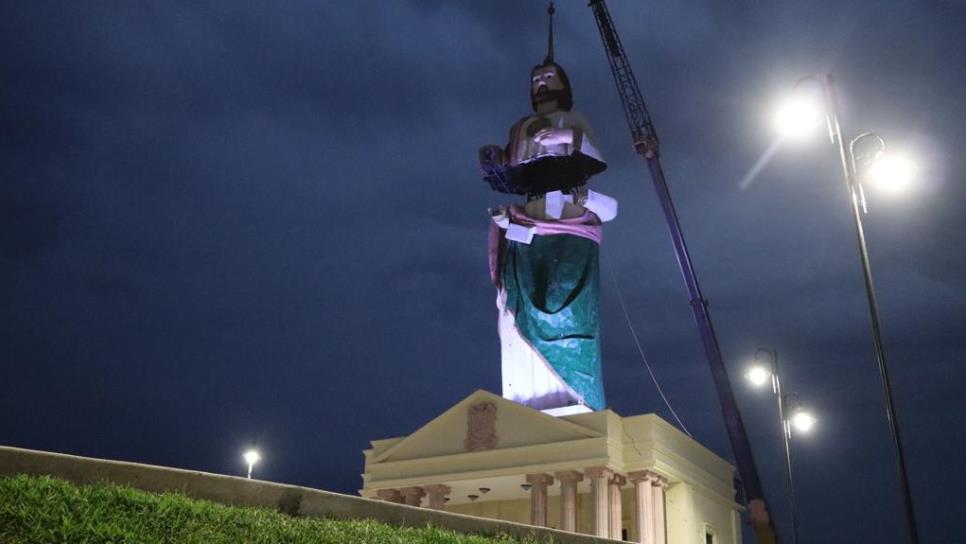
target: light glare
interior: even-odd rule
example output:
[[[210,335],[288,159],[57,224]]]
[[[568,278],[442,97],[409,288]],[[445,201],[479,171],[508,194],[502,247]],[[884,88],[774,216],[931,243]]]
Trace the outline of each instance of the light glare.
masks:
[[[755,387],[760,387],[766,384],[771,378],[771,373],[765,368],[761,366],[753,366],[745,374],[746,379]]]
[[[793,415],[791,419],[791,423],[796,430],[803,433],[808,433],[813,428],[817,421],[817,419],[810,413],[801,409]]]
[[[781,103],[776,111],[774,119],[775,125],[779,133],[786,137],[794,139],[802,139],[812,133],[820,123],[821,119],[820,109],[814,101],[802,96],[797,96],[787,99]]]
[[[915,175],[916,165],[905,156],[885,155],[874,162],[869,166],[868,177],[872,184],[889,192],[896,193],[900,192],[907,188]]]
[[[253,465],[257,463],[261,458],[259,452],[253,449],[252,449],[245,452],[243,456],[245,461],[249,465]]]

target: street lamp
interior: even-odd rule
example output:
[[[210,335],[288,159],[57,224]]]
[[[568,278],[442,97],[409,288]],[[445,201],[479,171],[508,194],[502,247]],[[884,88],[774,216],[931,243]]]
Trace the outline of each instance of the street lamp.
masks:
[[[808,136],[821,124],[822,118],[821,106],[813,99],[807,95],[799,94],[783,100],[776,109],[774,119],[775,127],[782,136],[791,139],[802,139]]]
[[[248,466],[247,474],[247,478],[251,480],[254,465],[262,459],[258,451],[253,448],[246,451],[243,455],[243,457]]]
[[[761,387],[771,380],[773,375],[771,371],[765,367],[756,365],[750,368],[745,375],[746,379],[755,387]]]
[[[906,188],[914,177],[916,172],[916,164],[907,157],[899,155],[889,155],[878,159],[868,167],[868,176],[871,183],[884,190],[895,193],[900,192]]]
[[[825,116],[831,142],[838,147],[845,185],[850,199],[850,209],[856,233],[870,315],[876,358],[885,404],[887,420],[893,443],[910,540],[914,544],[919,542],[917,526],[896,413],[883,343],[877,302],[860,211],[867,212],[863,185],[863,181],[877,182],[896,187],[904,185],[914,173],[916,167],[907,159],[885,156],[885,142],[873,133],[863,133],[847,142],[843,137],[839,117],[834,81],[831,75],[827,74],[822,77],[805,77],[796,84],[796,88],[809,81],[818,83],[823,91]],[[868,142],[875,144],[871,151],[860,152]],[[791,119],[807,117],[800,114],[785,117]],[[800,100],[798,104],[808,103]]]
[[[756,388],[760,388],[771,382],[772,390],[776,397],[785,455],[784,459],[786,480],[788,491],[793,533],[793,543],[798,544],[798,518],[791,464],[790,445],[791,431],[793,427],[802,432],[807,432],[816,422],[815,418],[801,408],[796,396],[783,393],[781,383],[777,351],[761,348],[755,352],[754,363],[745,374],[746,379]],[[795,397],[795,408],[791,419],[785,419],[790,397]],[[812,420],[808,423],[804,420],[806,416]]]
[[[789,420],[790,425],[801,433],[807,433],[811,431],[818,419],[808,411],[800,407],[799,409],[795,410]]]
[[[886,153],[886,146],[884,140],[874,133],[867,132],[852,139],[849,144],[849,151],[851,170],[864,206],[863,181],[887,192],[900,192],[910,184],[916,173],[916,165],[908,156],[894,153]],[[798,93],[779,103],[775,110],[774,119],[775,128],[784,140],[801,140],[811,135],[821,123],[823,115],[821,102],[814,97],[802,93]],[[875,149],[856,151],[856,147],[868,140],[875,140]],[[831,120],[829,120],[830,140],[835,144],[836,138]],[[814,79],[806,78],[799,83]]]

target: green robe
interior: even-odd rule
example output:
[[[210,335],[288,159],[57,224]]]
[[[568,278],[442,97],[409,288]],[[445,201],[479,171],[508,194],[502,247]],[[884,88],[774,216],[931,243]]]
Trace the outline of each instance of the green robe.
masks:
[[[514,314],[518,331],[542,356],[557,374],[587,406],[594,410],[605,409],[599,338],[599,245],[594,241],[585,237],[563,234],[535,235],[530,245],[508,240],[501,243],[500,280],[506,291],[506,308]]]

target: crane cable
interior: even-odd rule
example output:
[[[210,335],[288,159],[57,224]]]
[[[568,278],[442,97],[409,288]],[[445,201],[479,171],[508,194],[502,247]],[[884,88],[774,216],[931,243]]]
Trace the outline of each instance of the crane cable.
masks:
[[[630,318],[624,299],[615,274],[612,267],[607,267],[619,301],[622,311],[636,347],[642,361],[652,381],[665,404],[683,432],[692,439],[693,437],[684,424],[672,406],[657,378],[642,349],[641,343]]]

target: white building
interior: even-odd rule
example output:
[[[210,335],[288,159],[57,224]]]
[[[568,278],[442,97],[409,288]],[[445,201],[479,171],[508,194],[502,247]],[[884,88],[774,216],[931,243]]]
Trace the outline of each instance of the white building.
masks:
[[[489,518],[505,520],[651,544],[741,544],[740,509],[734,498],[734,467],[654,414],[623,417],[609,410],[553,417],[480,389],[408,436],[371,441],[372,448],[365,451],[362,496]]]

